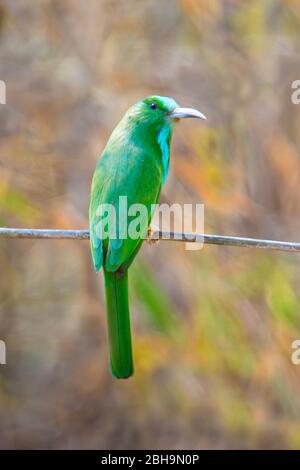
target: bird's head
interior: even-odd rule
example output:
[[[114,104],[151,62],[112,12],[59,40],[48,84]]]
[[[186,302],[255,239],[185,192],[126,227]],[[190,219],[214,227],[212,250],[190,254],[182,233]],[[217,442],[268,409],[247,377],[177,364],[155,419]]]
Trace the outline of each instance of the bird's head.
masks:
[[[150,96],[140,101],[131,107],[126,114],[127,119],[133,124],[144,127],[160,130],[163,126],[168,125],[172,127],[175,122],[183,118],[193,118],[206,119],[206,117],[198,110],[191,108],[183,108],[178,105],[174,99],[168,97],[156,96]]]
[[[149,152],[159,149],[161,152],[163,167],[163,184],[165,180],[168,172],[170,148],[173,126],[176,121],[186,118],[190,118],[207,119],[199,110],[191,108],[184,108],[179,106],[174,99],[168,97],[156,96],[149,96],[130,107],[111,135],[107,145],[119,145],[123,148],[133,142]]]

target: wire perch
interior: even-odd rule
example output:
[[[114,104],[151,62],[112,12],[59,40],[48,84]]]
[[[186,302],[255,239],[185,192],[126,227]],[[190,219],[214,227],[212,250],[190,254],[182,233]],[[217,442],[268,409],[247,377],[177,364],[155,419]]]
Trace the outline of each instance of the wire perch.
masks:
[[[156,230],[152,232],[151,239],[156,240],[186,242],[191,242],[225,246],[252,248],[268,249],[280,251],[296,252],[300,252],[300,242],[279,241],[241,237],[204,234],[181,233],[175,232],[168,232]],[[49,229],[33,229],[11,228],[0,228],[0,238],[12,238],[35,239],[64,239],[85,240],[89,240],[89,230],[71,230]]]

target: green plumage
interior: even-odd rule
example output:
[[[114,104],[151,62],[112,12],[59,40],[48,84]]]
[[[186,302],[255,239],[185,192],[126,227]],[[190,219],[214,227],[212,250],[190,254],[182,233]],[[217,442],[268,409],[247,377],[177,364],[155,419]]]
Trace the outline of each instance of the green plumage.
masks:
[[[146,234],[152,215],[152,205],[157,203],[162,185],[167,175],[169,162],[169,152],[174,120],[172,112],[187,109],[178,107],[177,103],[170,98],[153,96],[140,101],[130,108],[112,133],[96,167],[92,183],[89,215],[90,219],[90,228],[91,250],[96,273],[103,267],[106,291],[106,298],[111,364],[113,375],[119,378],[127,378],[132,374],[133,368],[128,298],[127,271],[138,251]],[[127,197],[127,207],[141,203],[147,210],[146,214],[140,221],[140,236],[136,238],[130,236],[122,237],[124,225],[128,228],[135,218],[135,214],[128,216],[120,202],[120,197]],[[104,204],[111,204],[116,210],[116,234],[105,237],[103,230],[103,213],[99,215],[99,207]],[[109,226],[113,226],[113,219],[108,216]]]
[[[104,270],[105,288],[106,292],[108,332],[110,348],[110,359],[112,372],[115,377],[120,378],[126,378],[133,374],[133,365],[131,339],[129,310],[128,297],[128,274],[127,270],[123,273],[112,273]]]

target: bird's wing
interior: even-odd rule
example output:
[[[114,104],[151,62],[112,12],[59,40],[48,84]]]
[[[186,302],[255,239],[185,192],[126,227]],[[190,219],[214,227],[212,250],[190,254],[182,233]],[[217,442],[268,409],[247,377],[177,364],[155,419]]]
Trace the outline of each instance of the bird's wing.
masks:
[[[111,184],[114,174],[113,172],[107,173],[105,170],[105,166],[98,164],[92,180],[90,205],[89,210],[90,232],[90,242],[91,250],[95,271],[98,272],[102,266],[104,257],[103,246],[103,242],[98,229],[99,218],[98,215],[98,210],[101,203],[105,201],[105,197],[108,185]]]
[[[92,251],[96,272],[104,261],[106,271],[114,272],[121,268],[128,267],[137,252],[146,233],[152,216],[152,205],[156,204],[161,187],[162,169],[157,160],[156,156],[147,154],[141,147],[129,143],[122,152],[104,152],[98,163],[92,186],[92,193],[90,215],[91,231],[95,232],[95,227],[97,223],[96,210],[98,205],[102,203],[111,204],[115,207],[116,221],[116,236],[102,241],[98,234],[91,236]],[[127,208],[137,209],[137,214],[133,213],[127,217],[128,212],[124,210],[124,204],[120,203],[120,196],[126,196]],[[139,236],[131,235],[136,221],[139,226]],[[141,204],[144,208],[143,213],[139,212],[138,207],[131,207],[135,204]],[[126,235],[122,227],[130,230]]]

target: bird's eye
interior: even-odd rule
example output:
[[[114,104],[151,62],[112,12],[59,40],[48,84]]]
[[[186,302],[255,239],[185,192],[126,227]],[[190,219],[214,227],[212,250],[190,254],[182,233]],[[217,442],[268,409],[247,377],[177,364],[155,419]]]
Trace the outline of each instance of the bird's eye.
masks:
[[[152,103],[150,106],[151,109],[153,110],[157,109],[157,104],[156,103]]]

